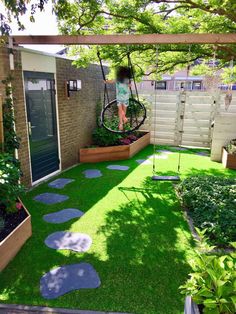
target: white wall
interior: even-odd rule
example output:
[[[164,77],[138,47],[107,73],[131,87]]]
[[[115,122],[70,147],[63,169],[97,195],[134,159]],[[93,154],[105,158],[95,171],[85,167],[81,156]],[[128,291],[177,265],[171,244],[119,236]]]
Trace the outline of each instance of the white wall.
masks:
[[[221,113],[223,114],[218,114],[215,118],[214,128],[212,134],[211,156],[211,160],[216,161],[221,161],[222,147],[226,145],[230,140],[236,138],[236,114],[231,114]]]
[[[52,56],[49,56],[38,53],[22,51],[21,53],[22,59],[22,70],[25,71],[48,72],[46,73],[56,73],[56,58]]]

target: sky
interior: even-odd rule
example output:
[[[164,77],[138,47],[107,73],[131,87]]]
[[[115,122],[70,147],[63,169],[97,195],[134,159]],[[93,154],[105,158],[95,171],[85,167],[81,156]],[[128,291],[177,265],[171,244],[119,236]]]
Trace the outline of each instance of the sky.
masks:
[[[56,35],[60,32],[58,32],[56,17],[52,12],[52,5],[50,0],[45,7],[45,10],[42,12],[38,11],[34,16],[35,20],[35,23],[30,22],[29,18],[30,14],[26,14],[20,19],[25,27],[25,31],[19,31],[16,21],[13,20],[10,24],[12,31],[12,35]],[[24,45],[24,47],[32,49],[51,53],[55,53],[63,48],[63,46],[55,45]],[[4,5],[0,2],[0,11],[4,11]]]

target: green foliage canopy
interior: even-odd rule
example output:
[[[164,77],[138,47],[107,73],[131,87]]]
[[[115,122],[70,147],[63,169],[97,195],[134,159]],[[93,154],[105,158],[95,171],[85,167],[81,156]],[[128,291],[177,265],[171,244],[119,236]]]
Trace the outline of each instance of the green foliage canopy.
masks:
[[[156,33],[234,33],[236,29],[236,0],[130,0],[85,0],[75,1],[65,0],[61,1],[53,0],[53,11],[57,16],[60,32],[64,34],[92,34],[133,33],[141,34]],[[158,49],[158,59],[159,73],[171,72],[179,68],[183,68],[198,59],[208,60],[212,58],[214,53],[213,45],[191,45],[189,50],[189,45],[160,45]],[[104,46],[100,47],[102,57],[112,62],[113,67],[126,62],[125,56],[129,48],[134,62],[137,77],[147,73],[150,77],[156,75],[153,65],[157,63],[156,56],[156,48],[152,45],[129,45],[125,46]],[[26,12],[28,2],[32,4],[30,8],[31,12],[30,19],[34,22],[34,13],[38,10],[42,10],[49,0],[19,1],[6,0],[5,5],[9,14],[16,18],[20,29],[24,28],[20,20],[21,15]],[[96,53],[97,47],[91,47],[73,46],[70,52],[73,56],[79,56],[75,62],[79,66],[86,66],[91,62],[97,61]],[[217,67],[221,68],[227,66],[232,57],[236,58],[236,45],[230,44],[226,45],[217,45],[216,58],[221,61]],[[2,33],[5,25],[5,34],[8,30],[7,17],[2,15]],[[228,82],[230,75],[225,72],[224,80]]]
[[[224,1],[216,0],[210,0],[206,1],[200,0],[158,0],[154,1],[142,0],[97,0],[87,1],[83,0],[74,2],[66,1],[58,2],[56,6],[60,31],[64,34],[94,34],[133,33],[141,34],[158,33],[231,33],[236,31],[236,16],[234,12],[236,8],[236,4],[234,0],[228,0]],[[114,67],[126,62],[126,56],[128,49],[131,53],[132,57],[135,66],[136,74],[140,76],[147,74],[151,76],[155,76],[155,68],[152,66],[158,62],[159,73],[171,72],[179,68],[183,68],[200,58],[207,61],[213,58],[214,52],[213,45],[160,45],[158,48],[158,61],[156,57],[157,53],[157,47],[150,45],[133,45],[127,46],[103,46],[99,48],[102,56],[106,60],[112,61],[112,66]],[[75,63],[79,66],[87,66],[89,62],[97,61],[96,52],[97,47],[88,47],[77,46],[71,48],[71,54],[79,56]],[[236,45],[217,45],[216,50],[216,59],[220,60],[218,67],[221,68],[228,65],[231,58],[236,57]],[[229,80],[229,76],[226,72],[227,79]],[[206,73],[206,69],[200,73]]]

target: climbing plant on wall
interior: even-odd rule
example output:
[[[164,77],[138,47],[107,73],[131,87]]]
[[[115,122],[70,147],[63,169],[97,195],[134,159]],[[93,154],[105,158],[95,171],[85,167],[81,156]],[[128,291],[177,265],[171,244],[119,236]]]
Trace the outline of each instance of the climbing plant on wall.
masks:
[[[4,151],[13,155],[14,155],[15,149],[19,149],[20,140],[16,133],[14,125],[14,116],[13,105],[12,86],[11,87],[12,78],[13,77],[9,76],[4,80],[2,82],[5,86],[5,98],[3,102],[3,126],[4,140],[4,144],[2,150],[4,149]]]

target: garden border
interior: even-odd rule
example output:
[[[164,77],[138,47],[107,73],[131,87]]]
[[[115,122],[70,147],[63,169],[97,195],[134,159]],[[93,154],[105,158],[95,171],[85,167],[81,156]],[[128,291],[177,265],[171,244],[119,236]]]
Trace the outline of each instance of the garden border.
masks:
[[[14,304],[0,304],[0,314],[37,314],[41,313],[60,314],[127,314],[129,313],[111,312],[104,312],[99,311],[81,310],[74,309],[58,308],[46,307],[36,306],[20,305]]]
[[[31,216],[30,214],[24,205],[21,200],[19,200],[28,216],[8,235],[5,239],[0,242],[0,254],[1,258],[0,263],[0,271],[2,271],[17,254],[26,241],[31,237],[32,233]]]
[[[193,219],[189,216],[188,211],[189,211],[188,208],[185,207],[182,201],[182,199],[175,186],[174,185],[174,189],[176,194],[177,199],[180,203],[181,209],[183,213],[184,218],[188,224],[191,234],[194,239],[194,240],[201,241],[201,239],[197,232],[193,222]],[[217,247],[212,250],[209,251],[205,250],[201,250],[201,253],[213,253],[211,254],[220,253],[228,254],[234,252],[235,252],[235,250],[230,248],[217,248]]]
[[[141,131],[139,132],[144,133],[144,135],[136,140],[136,141],[128,145],[123,145],[103,147],[88,148],[84,148],[80,149],[79,154],[79,158],[80,162],[87,163],[85,162],[92,163],[100,162],[104,161],[123,160],[128,159],[132,157],[141,150],[145,147],[150,144],[150,132]]]

